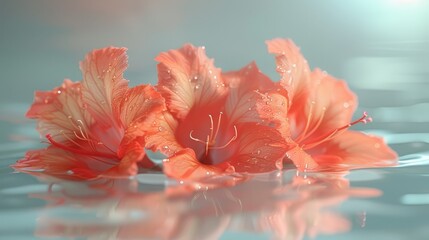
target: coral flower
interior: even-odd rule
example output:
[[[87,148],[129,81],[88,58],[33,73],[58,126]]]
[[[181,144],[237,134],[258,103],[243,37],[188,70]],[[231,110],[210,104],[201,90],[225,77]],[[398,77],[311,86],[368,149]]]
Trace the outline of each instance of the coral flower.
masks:
[[[386,145],[381,138],[367,135],[363,133],[349,130],[350,127],[358,123],[365,123],[372,120],[365,112],[361,118],[352,121],[352,116],[357,106],[357,98],[349,89],[344,81],[338,80],[317,68],[311,72],[307,63],[296,46],[291,40],[279,39],[267,41],[269,52],[276,56],[277,70],[281,77],[279,86],[287,91],[287,95],[276,93],[271,96],[288,102],[287,112],[282,115],[275,116],[276,120],[290,123],[289,127],[280,129],[284,137],[291,144],[291,148],[287,150],[287,156],[299,169],[329,169],[386,166],[394,164],[397,157],[395,152]]]
[[[181,179],[191,178],[196,179],[215,174],[239,172],[263,172],[275,170],[282,167],[281,160],[284,156],[285,143],[277,130],[262,123],[258,111],[255,107],[260,99],[258,90],[268,89],[273,84],[268,77],[262,74],[253,62],[239,71],[223,74],[219,69],[214,67],[213,60],[207,58],[204,48],[186,45],[179,49],[161,53],[156,59],[159,63],[158,68],[159,80],[158,89],[166,100],[168,110],[153,123],[159,130],[148,136],[148,142],[152,150],[159,150],[167,156],[163,164],[165,173],[170,176]]]
[[[164,100],[151,86],[145,85],[129,88],[127,82],[123,77],[123,73],[127,67],[126,49],[110,47],[90,52],[80,66],[83,76],[82,82],[73,82],[66,79],[61,86],[49,91],[35,93],[35,101],[27,113],[27,117],[36,119],[38,123],[38,129],[42,136],[46,138],[50,145],[47,149],[32,151],[28,152],[26,158],[17,162],[13,167],[18,170],[35,174],[40,173],[56,177],[76,179],[83,179],[94,178],[100,175],[118,176],[136,174],[138,161],[147,167],[151,167],[151,162],[142,162],[145,156],[142,132],[149,131],[151,118],[164,109]]]

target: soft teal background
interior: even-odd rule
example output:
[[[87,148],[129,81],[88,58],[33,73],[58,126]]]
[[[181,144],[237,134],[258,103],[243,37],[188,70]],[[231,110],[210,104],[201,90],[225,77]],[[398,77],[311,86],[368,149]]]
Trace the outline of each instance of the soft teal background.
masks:
[[[367,227],[336,236],[320,236],[316,239],[429,239],[429,205],[428,169],[429,132],[429,0],[398,0],[252,1],[189,1],[112,1],[0,0],[0,161],[0,239],[31,239],[37,217],[44,201],[27,198],[27,194],[44,188],[34,178],[21,174],[11,174],[8,165],[22,157],[25,151],[40,145],[34,123],[26,121],[23,116],[32,101],[34,89],[47,90],[60,84],[64,78],[81,80],[78,63],[89,50],[111,45],[128,47],[129,68],[125,75],[134,85],[146,82],[155,84],[157,79],[155,56],[160,52],[179,47],[186,42],[206,46],[208,55],[216,60],[215,65],[225,70],[237,69],[255,59],[261,69],[273,78],[277,79],[273,59],[266,51],[265,40],[277,37],[292,38],[300,47],[312,67],[320,67],[335,76],[346,80],[360,98],[360,110],[368,110],[376,122],[359,128],[382,135],[401,156],[400,167],[385,170],[357,171],[350,176],[352,185],[379,188],[385,193],[381,198],[366,202],[347,201],[338,211],[348,213],[355,211],[357,205],[368,210]],[[265,239],[271,235],[226,232],[223,239]]]

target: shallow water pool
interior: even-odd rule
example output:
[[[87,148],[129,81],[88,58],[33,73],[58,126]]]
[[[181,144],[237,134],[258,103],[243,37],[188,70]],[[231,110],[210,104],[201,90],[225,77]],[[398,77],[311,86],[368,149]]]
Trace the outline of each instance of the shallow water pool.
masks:
[[[1,84],[0,101],[0,239],[312,239],[429,239],[429,94],[429,4],[422,0],[405,1],[385,0],[381,1],[336,1],[297,3],[274,1],[270,5],[253,1],[235,2],[219,1],[208,3],[185,1],[178,3],[139,1],[125,1],[120,4],[108,0],[102,5],[77,0],[73,3],[10,1],[3,1],[0,13],[0,50]],[[155,56],[159,52],[178,47],[186,42],[206,46],[209,55],[215,58],[217,66],[227,70],[236,69],[255,59],[262,70],[277,80],[272,58],[266,53],[264,40],[275,37],[290,37],[298,44],[313,67],[318,66],[335,76],[346,80],[359,97],[360,105],[357,113],[368,111],[374,119],[373,123],[355,128],[384,137],[386,141],[399,155],[398,167],[355,170],[347,173],[325,174],[305,173],[290,169],[275,173],[253,175],[249,181],[229,187],[196,191],[189,191],[196,185],[172,181],[159,174],[142,174],[127,180],[104,180],[88,183],[64,182],[44,182],[23,173],[14,173],[9,165],[23,157],[26,151],[43,147],[34,123],[24,117],[36,89],[50,89],[59,84],[64,77],[80,80],[78,62],[88,50],[109,45],[125,46],[129,48],[130,66],[126,76],[133,86],[144,81],[156,83]]]

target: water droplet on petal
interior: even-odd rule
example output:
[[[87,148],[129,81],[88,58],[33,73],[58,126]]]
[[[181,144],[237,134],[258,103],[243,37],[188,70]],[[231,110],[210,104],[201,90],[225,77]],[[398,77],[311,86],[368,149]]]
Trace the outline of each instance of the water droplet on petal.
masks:
[[[276,70],[281,73],[284,73],[285,71],[285,69],[283,67],[279,66],[277,66]]]
[[[71,175],[75,173],[74,172],[73,170],[69,170],[65,173],[67,173],[67,175]]]
[[[283,169],[283,161],[284,160],[280,159],[276,161],[275,164],[276,168],[279,170]]]
[[[225,171],[225,173],[232,174],[230,173],[235,173],[235,169],[234,166],[231,165],[229,166],[228,167]]]
[[[158,129],[159,132],[163,131],[163,127],[159,126]]]
[[[349,108],[350,106],[351,105],[347,102],[344,102],[343,105],[344,108]]]

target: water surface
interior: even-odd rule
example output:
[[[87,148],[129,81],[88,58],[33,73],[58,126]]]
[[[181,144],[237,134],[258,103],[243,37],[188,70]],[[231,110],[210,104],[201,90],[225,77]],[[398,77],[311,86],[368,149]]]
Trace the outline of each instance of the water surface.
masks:
[[[274,1],[270,4],[254,1],[179,2],[149,1],[105,1],[101,4],[84,1],[62,2],[45,0],[36,2],[20,1],[2,1],[0,9],[0,67],[1,71],[0,110],[0,239],[29,239],[50,237],[54,239],[247,239],[428,239],[429,233],[429,164],[429,29],[429,3],[421,0],[339,1]],[[156,83],[155,57],[159,52],[178,47],[186,42],[206,46],[208,55],[216,59],[216,65],[226,70],[237,69],[255,59],[261,69],[275,79],[274,62],[265,50],[264,40],[276,37],[290,37],[300,46],[312,67],[318,66],[335,76],[346,80],[359,97],[360,105],[357,114],[367,110],[374,119],[373,123],[355,128],[382,136],[400,156],[398,166],[384,169],[363,169],[341,174],[304,174],[291,169],[280,172],[253,176],[245,183],[223,188],[189,191],[196,185],[188,182],[181,184],[160,175],[140,175],[133,179],[117,181],[101,181],[94,183],[48,182],[12,170],[9,165],[22,158],[27,150],[42,147],[34,122],[25,119],[24,115],[32,100],[34,89],[48,90],[57,85],[66,77],[79,81],[78,63],[87,51],[109,45],[129,47],[130,67],[126,75],[134,85],[144,82]]]

